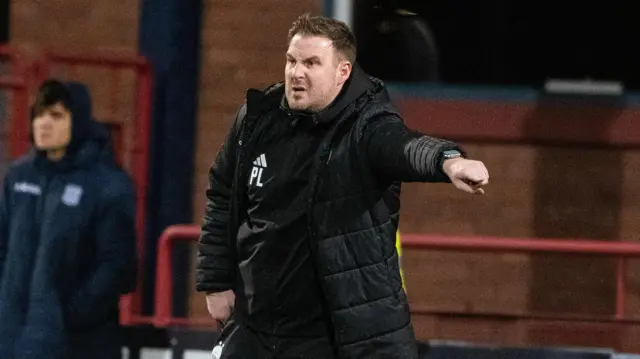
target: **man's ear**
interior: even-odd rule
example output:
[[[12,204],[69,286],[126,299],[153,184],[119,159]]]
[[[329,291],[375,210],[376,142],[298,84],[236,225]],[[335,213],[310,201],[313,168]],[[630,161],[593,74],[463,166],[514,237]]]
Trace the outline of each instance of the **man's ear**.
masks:
[[[342,85],[349,79],[352,69],[352,63],[346,60],[343,60],[339,62],[338,67],[338,85]]]

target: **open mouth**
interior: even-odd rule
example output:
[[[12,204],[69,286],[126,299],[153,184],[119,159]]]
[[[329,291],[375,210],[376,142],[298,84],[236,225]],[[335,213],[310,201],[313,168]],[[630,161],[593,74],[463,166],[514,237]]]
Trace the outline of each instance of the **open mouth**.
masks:
[[[294,92],[301,92],[305,91],[305,88],[302,86],[293,86],[292,88]]]

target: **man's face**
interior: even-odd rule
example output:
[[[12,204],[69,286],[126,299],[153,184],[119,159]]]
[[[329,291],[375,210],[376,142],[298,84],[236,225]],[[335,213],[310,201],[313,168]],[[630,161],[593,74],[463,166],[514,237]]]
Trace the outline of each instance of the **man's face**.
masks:
[[[350,75],[351,65],[348,61],[340,59],[334,48],[331,40],[325,37],[295,35],[291,40],[286,56],[285,77],[285,93],[290,108],[294,110],[301,110],[320,111],[329,105],[335,98]]]
[[[33,128],[34,142],[37,149],[45,151],[59,150],[67,147],[71,139],[71,112],[61,103],[57,103],[46,108],[34,118],[32,124]]]

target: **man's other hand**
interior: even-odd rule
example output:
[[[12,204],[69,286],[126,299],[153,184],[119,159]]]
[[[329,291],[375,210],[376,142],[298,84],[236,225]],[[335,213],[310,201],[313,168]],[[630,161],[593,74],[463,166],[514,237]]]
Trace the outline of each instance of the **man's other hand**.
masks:
[[[454,185],[459,189],[468,193],[475,194],[484,194],[484,190],[482,187],[488,184],[489,180],[489,176],[488,171],[484,164],[480,161],[461,158],[446,159],[443,164],[443,169]]]
[[[209,293],[206,296],[206,302],[208,311],[212,317],[216,320],[221,327],[228,321],[232,313],[235,302],[235,295],[232,290],[228,290],[223,292]]]

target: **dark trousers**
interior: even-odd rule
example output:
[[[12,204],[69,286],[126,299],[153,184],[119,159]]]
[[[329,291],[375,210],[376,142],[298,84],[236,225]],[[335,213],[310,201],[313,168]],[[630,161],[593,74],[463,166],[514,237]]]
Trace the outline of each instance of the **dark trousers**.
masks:
[[[295,337],[277,337],[265,334],[251,329],[243,325],[232,322],[225,326],[220,336],[220,340],[224,343],[220,359],[331,359],[335,358],[332,345],[328,337],[313,338]]]

